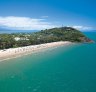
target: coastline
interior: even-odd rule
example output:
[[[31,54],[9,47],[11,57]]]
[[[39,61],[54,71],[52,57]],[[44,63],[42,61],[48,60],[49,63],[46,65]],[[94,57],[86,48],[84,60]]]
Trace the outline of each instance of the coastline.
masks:
[[[55,47],[56,47],[60,46],[65,45],[63,46],[72,44],[72,42],[66,41],[60,41],[58,42],[54,42],[42,44],[37,45],[33,45],[22,47],[15,48],[11,48],[4,50],[0,50],[0,62],[14,58],[20,57],[24,55],[26,55],[37,52],[42,51],[44,49]]]

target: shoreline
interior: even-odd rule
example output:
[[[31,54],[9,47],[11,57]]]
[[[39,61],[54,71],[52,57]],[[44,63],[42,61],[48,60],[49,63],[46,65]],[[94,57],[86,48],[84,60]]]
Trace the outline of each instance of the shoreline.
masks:
[[[11,59],[21,57],[25,55],[26,55],[38,52],[44,50],[42,49],[46,50],[45,49],[54,47],[63,46],[64,44],[64,46],[72,44],[72,42],[66,41],[60,41],[58,42],[54,42],[42,44],[37,45],[33,45],[22,47],[15,48],[11,48],[4,50],[0,50],[0,62]]]

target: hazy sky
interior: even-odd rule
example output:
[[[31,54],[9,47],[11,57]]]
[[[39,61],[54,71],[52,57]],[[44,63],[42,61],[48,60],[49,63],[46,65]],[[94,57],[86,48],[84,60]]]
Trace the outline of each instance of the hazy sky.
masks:
[[[0,28],[6,29],[17,30],[40,30],[42,29],[55,27],[62,26],[71,26],[78,29],[83,30],[95,30],[96,28],[96,0],[0,0]]]

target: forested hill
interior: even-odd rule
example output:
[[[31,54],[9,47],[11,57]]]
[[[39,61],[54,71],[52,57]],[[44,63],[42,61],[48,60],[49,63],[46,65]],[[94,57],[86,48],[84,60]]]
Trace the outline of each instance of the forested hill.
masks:
[[[73,28],[69,27],[61,27],[59,28],[54,28],[50,29],[42,30],[38,32],[30,33],[31,34],[27,33],[21,33],[5,34],[0,34],[0,49],[14,48],[17,47],[32,45],[47,43],[52,42],[60,41],[64,41],[79,42],[91,42],[93,41],[88,38],[81,32]]]
[[[39,34],[40,39],[44,40],[42,39],[49,40],[47,39],[54,41],[61,41],[59,40],[65,41],[78,42],[88,42],[92,41],[81,32],[78,30],[71,27],[61,27],[59,28],[54,28],[50,29],[42,30],[41,31],[36,33],[38,36]]]

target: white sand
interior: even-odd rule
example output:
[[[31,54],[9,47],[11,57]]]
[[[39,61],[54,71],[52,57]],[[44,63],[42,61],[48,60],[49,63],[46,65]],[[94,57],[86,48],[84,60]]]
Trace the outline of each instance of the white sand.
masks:
[[[1,61],[13,58],[24,55],[31,53],[37,52],[46,48],[56,47],[59,46],[63,45],[67,45],[71,44],[71,42],[65,41],[59,41],[59,42],[45,43],[46,44],[34,45],[24,47],[14,48],[13,48],[2,50],[0,50],[0,61]]]

